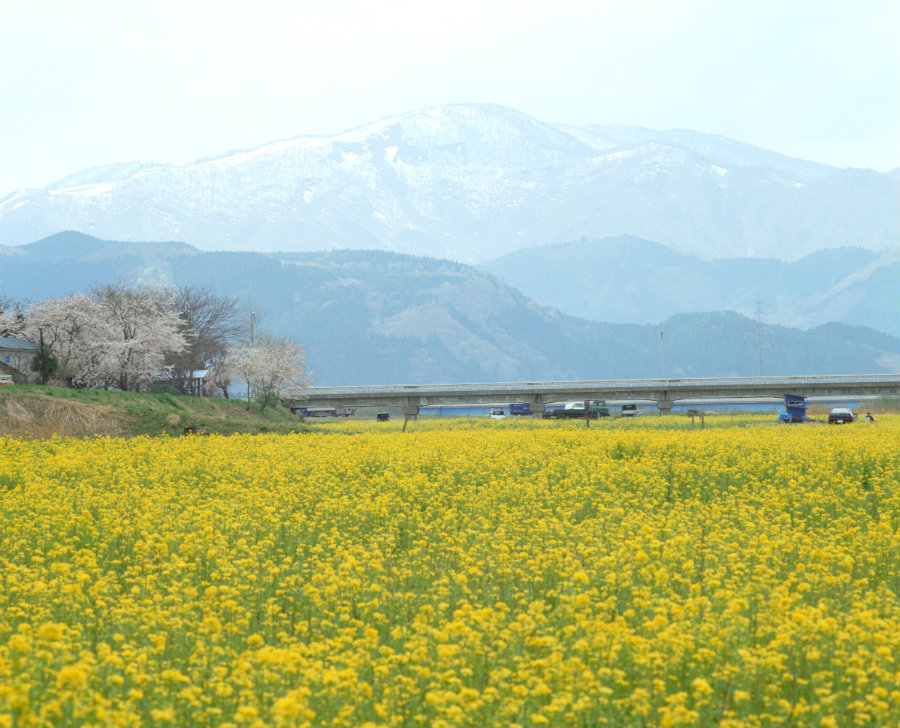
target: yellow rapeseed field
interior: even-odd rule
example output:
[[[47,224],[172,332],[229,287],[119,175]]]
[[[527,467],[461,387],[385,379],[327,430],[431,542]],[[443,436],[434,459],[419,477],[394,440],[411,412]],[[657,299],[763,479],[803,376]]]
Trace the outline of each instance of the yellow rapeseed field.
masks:
[[[600,423],[493,422],[413,423],[405,433],[395,425],[340,425],[320,434],[34,441],[0,438],[0,726],[427,726],[898,726],[900,720],[900,418],[885,416],[877,424],[776,426],[747,418],[708,418],[706,429],[687,430],[683,416]]]

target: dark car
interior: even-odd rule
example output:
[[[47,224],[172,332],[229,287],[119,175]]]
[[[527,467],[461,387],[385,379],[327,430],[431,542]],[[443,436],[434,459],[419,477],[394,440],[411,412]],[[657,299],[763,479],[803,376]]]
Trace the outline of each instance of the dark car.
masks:
[[[828,416],[828,422],[831,424],[842,424],[851,423],[856,419],[853,411],[849,408],[838,407],[831,410]]]

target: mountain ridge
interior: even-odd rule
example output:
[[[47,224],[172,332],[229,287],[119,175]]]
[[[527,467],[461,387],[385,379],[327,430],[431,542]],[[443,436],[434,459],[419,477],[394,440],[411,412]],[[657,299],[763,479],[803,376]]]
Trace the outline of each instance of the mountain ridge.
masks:
[[[755,320],[730,312],[682,313],[655,324],[613,324],[574,317],[540,304],[494,276],[461,262],[373,250],[347,250],[269,254],[250,252],[202,252],[188,245],[104,241],[79,233],[62,233],[48,240],[14,249],[0,247],[0,284],[6,296],[32,300],[74,293],[94,285],[123,280],[133,283],[202,286],[244,302],[257,314],[258,330],[289,337],[304,345],[318,385],[355,385],[411,383],[646,378],[659,375],[659,329],[666,329],[666,372],[668,376],[752,376],[757,372]],[[765,374],[855,374],[897,370],[900,339],[867,328],[833,324],[802,331],[773,324],[766,327]]]
[[[302,251],[349,248],[378,249],[473,262],[492,259],[523,248],[590,237],[629,234],[652,240],[664,239],[676,250],[709,259],[742,255],[795,259],[819,249],[856,245],[871,249],[888,248],[900,235],[897,217],[900,177],[867,170],[844,170],[791,158],[721,137],[683,130],[656,131],[632,127],[578,127],[542,122],[513,109],[494,105],[462,104],[412,111],[330,136],[301,136],[185,165],[157,165],[133,162],[76,172],[45,188],[13,193],[0,200],[0,244],[17,245],[70,229],[108,239],[144,241],[182,240],[205,250]]]
[[[707,261],[675,251],[661,243],[626,235],[527,248],[482,264],[478,267],[504,280],[533,299],[575,316],[618,323],[644,323],[687,311],[732,310],[752,318],[763,304],[768,321],[806,329],[831,321],[868,326],[900,337],[900,313],[895,305],[900,298],[900,249],[893,247],[881,252],[849,247],[817,251],[790,263],[771,258],[731,258]]]

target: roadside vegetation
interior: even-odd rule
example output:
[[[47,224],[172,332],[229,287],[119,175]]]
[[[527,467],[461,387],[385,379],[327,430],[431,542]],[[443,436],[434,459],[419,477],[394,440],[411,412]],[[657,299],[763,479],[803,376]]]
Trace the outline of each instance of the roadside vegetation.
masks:
[[[280,406],[260,407],[258,403],[231,399],[195,397],[165,393],[143,393],[82,389],[34,385],[17,385],[0,388],[0,436],[42,439],[55,436],[77,438],[97,436],[130,437],[141,435],[183,435],[187,428],[193,428],[199,433],[225,434],[275,432],[281,433],[298,432],[307,429],[302,420]]]
[[[140,435],[183,435],[188,427],[202,434],[321,432],[340,432],[346,434],[402,430],[403,415],[396,415],[388,422],[374,422],[376,412],[384,407],[360,407],[353,418],[317,418],[303,421],[273,400],[264,407],[257,401],[188,396],[171,393],[142,393],[32,385],[0,386],[0,436],[40,439],[54,436],[80,438],[96,436],[129,437]],[[633,419],[608,418],[590,422],[591,429],[635,429],[690,430],[725,424],[732,426],[778,425],[774,413],[724,413],[706,414],[705,423],[680,413],[667,417],[648,415]],[[453,423],[454,430],[480,427],[484,417],[420,416],[418,420],[409,422],[408,429],[419,431],[439,429]],[[878,417],[900,411],[900,401],[895,397],[882,397],[859,408],[859,417],[869,410]],[[561,424],[524,416],[491,423],[493,427],[546,428]],[[828,408],[814,406],[808,410],[814,424],[827,422]],[[563,423],[569,429],[586,428],[583,419]]]

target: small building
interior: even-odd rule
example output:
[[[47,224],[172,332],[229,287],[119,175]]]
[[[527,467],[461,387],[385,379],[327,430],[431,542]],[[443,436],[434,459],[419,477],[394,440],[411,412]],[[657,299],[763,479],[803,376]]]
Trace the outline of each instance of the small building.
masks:
[[[789,423],[809,422],[809,418],[806,413],[809,405],[806,401],[805,397],[795,394],[785,393],[784,398],[785,408],[779,414],[779,421]]]
[[[192,370],[188,389],[191,396],[211,396],[210,392],[212,388],[211,382],[212,380],[210,369],[203,369],[201,370]]]
[[[0,337],[0,362],[3,373],[11,374],[15,383],[22,384],[27,381],[31,363],[35,356],[40,350],[40,346],[32,342],[15,337]]]

